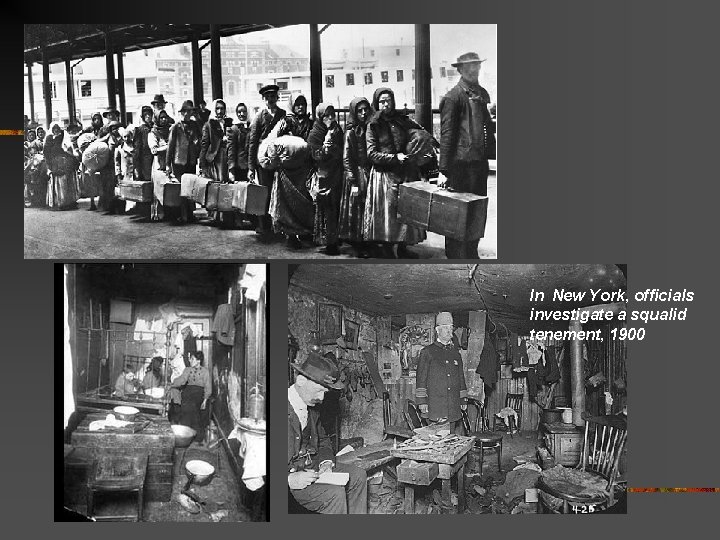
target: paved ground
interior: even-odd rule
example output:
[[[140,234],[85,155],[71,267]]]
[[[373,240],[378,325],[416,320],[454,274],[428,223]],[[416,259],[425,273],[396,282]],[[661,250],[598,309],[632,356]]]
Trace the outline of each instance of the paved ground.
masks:
[[[331,257],[318,252],[316,247],[290,251],[283,243],[263,244],[258,241],[253,230],[231,229],[225,230],[211,224],[202,209],[195,212],[200,222],[180,226],[169,222],[149,222],[137,215],[109,215],[87,211],[90,199],[81,199],[78,210],[64,211],[52,211],[46,208],[27,208],[24,212],[24,255],[26,259],[195,259],[199,260],[222,259],[298,259],[319,258],[335,260],[354,258],[348,246],[343,247],[341,256]],[[480,250],[482,258],[497,259],[497,177],[491,176],[487,185],[490,198],[485,238],[481,240]],[[410,249],[422,258],[444,258],[444,237],[428,232],[428,240]]]

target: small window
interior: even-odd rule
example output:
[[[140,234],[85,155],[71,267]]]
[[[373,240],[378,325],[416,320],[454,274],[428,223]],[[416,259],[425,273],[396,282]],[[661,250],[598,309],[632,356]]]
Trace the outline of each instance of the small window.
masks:
[[[92,85],[91,81],[82,81],[81,84],[81,97],[91,97],[92,95]]]
[[[52,82],[50,83],[51,87],[51,99],[57,99],[57,93],[56,82]],[[42,87],[43,101],[45,98],[45,86],[43,83]]]
[[[258,92],[261,90],[264,85],[261,83],[257,83],[257,88]]]
[[[187,97],[189,94],[189,90],[187,89],[183,89],[182,91],[182,95],[185,97]]]
[[[347,86],[351,86],[354,85],[354,75],[353,73],[350,73],[346,74],[346,84]]]
[[[280,91],[287,91],[288,89],[288,81],[277,81],[277,83],[276,83]]]
[[[415,80],[415,69],[412,69],[411,72],[411,76],[412,80]]]
[[[400,56],[400,49],[398,48],[396,48],[396,56]]]
[[[364,81],[365,85],[369,85],[373,84],[373,78],[372,73],[365,73],[364,76]]]
[[[445,67],[440,67],[440,74],[441,78],[446,78],[447,76],[447,71]]]
[[[372,49],[370,51],[370,56],[373,57],[375,56],[375,51],[376,50]]]
[[[397,80],[397,82],[402,82],[404,81],[404,77],[403,70],[397,70],[396,74]]]
[[[142,94],[146,92],[146,82],[145,78],[137,78],[136,81],[136,91],[138,94]]]
[[[325,79],[326,88],[334,88],[334,75],[327,75],[326,74]]]
[[[233,81],[228,81],[227,86],[227,90],[229,95],[235,95],[235,82]]]
[[[381,71],[381,80],[384,84],[385,83],[389,82],[389,78],[388,71]]]

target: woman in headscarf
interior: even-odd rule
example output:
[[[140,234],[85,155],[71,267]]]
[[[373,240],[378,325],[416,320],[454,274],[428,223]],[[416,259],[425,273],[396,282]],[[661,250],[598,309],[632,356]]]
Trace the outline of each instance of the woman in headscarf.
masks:
[[[115,187],[117,184],[117,178],[115,172],[115,151],[123,142],[120,132],[121,125],[119,121],[113,120],[101,129],[98,140],[106,143],[110,152],[107,164],[99,170],[99,187],[98,208],[105,211],[105,215],[114,214],[116,209]]]
[[[418,258],[406,249],[406,245],[419,243],[427,237],[425,231],[416,227],[398,222],[397,215],[399,184],[408,181],[418,180],[419,176],[416,164],[405,152],[410,138],[410,130],[422,130],[423,128],[408,117],[396,110],[394,92],[388,88],[379,88],[374,92],[373,105],[375,111],[367,125],[366,138],[368,158],[372,165],[367,192],[363,230],[363,236],[366,241],[380,244],[382,255],[388,258]],[[397,255],[392,249],[397,244]]]
[[[78,166],[78,162],[73,152],[71,140],[57,122],[52,122],[50,129],[50,133],[46,138],[43,151],[46,163],[50,173],[50,177],[48,185],[47,203],[50,208],[63,210],[77,208],[77,182],[76,173]]]
[[[41,126],[36,127],[36,138],[35,145],[40,153],[43,151],[45,139],[47,135],[45,129]]]
[[[307,110],[308,103],[306,97],[300,92],[294,92],[291,96],[289,103],[290,112],[286,115],[285,119],[288,124],[290,134],[300,137],[307,141],[308,137],[313,126],[313,121]]]
[[[199,161],[200,171],[216,181],[225,183],[229,182],[227,147],[227,138],[225,129],[226,117],[226,103],[221,99],[217,99],[212,102],[210,110],[211,116],[202,128],[201,147]]]
[[[155,122],[153,127],[148,135],[148,144],[150,151],[154,157],[151,175],[153,180],[155,197],[152,207],[151,214],[151,218],[154,222],[159,220],[164,216],[160,216],[161,206],[159,197],[164,189],[164,184],[168,181],[166,158],[169,138],[170,118],[166,111],[160,110],[155,117]]]
[[[268,137],[273,140],[268,146],[265,157],[276,164],[275,179],[273,183],[269,211],[272,221],[274,232],[285,236],[287,246],[291,249],[301,249],[300,237],[312,235],[313,231],[315,210],[312,198],[307,188],[307,181],[312,171],[309,148],[302,137],[290,135],[290,124],[281,119]]]
[[[229,139],[228,146],[228,162],[229,172],[233,181],[237,182],[241,181],[243,182],[247,181],[248,163],[249,124],[247,106],[242,102],[237,104],[236,109],[237,123],[233,125]]]
[[[36,129],[29,129],[26,133],[24,169],[25,207],[36,206],[45,206],[47,199],[47,189],[48,183],[47,170],[44,156],[36,143],[37,139]]]
[[[156,356],[151,359],[151,364],[147,367],[145,375],[142,382],[142,388],[147,389],[162,387],[163,383],[163,378],[162,367],[164,360],[161,356]]]
[[[372,111],[369,101],[363,97],[357,97],[352,100],[349,107],[348,121],[346,125],[344,150],[343,154],[344,176],[340,206],[339,229],[339,238],[348,242],[352,245],[358,257],[367,258],[369,254],[362,237],[365,202],[370,166],[367,156],[366,141],[366,123]]]
[[[338,255],[338,216],[343,174],[343,163],[342,159],[343,145],[343,136],[341,128],[337,125],[334,106],[320,102],[316,109],[316,118],[312,129],[308,137],[308,141],[317,176],[317,187],[314,235],[314,240],[317,245],[325,245],[325,255]]]

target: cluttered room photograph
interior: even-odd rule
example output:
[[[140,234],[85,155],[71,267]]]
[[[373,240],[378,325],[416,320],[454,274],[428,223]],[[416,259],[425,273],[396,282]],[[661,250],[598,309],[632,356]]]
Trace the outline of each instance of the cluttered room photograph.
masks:
[[[109,264],[56,264],[56,297],[56,335],[62,336],[64,368],[56,371],[56,396],[63,396],[62,416],[57,413],[56,459],[61,465],[55,479],[55,521],[215,522],[267,521],[266,420],[266,264],[161,264],[117,263]]]
[[[627,455],[627,353],[624,291],[627,287],[627,266],[611,264],[301,264],[288,266],[288,509],[289,513],[356,514],[441,514],[626,513]]]

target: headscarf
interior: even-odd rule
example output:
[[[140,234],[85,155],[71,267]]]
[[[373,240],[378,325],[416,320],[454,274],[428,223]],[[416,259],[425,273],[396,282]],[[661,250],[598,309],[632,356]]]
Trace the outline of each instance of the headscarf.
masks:
[[[381,87],[376,89],[373,95],[372,107],[375,111],[372,116],[373,119],[377,119],[381,116],[385,118],[390,118],[395,116],[398,114],[397,111],[395,95],[393,91],[389,88],[385,87]],[[391,97],[393,101],[393,108],[392,112],[383,114],[380,109],[379,104],[379,100],[380,96],[385,93],[388,93]]]
[[[368,99],[364,97],[356,97],[350,102],[349,108],[348,119],[346,125],[346,129],[353,129],[359,137],[365,132],[365,127],[373,112],[371,105]],[[357,109],[361,103],[366,103],[370,109],[368,114],[364,123],[361,123],[357,117]]]
[[[41,141],[39,142],[44,142],[44,137],[41,137],[39,133],[37,132],[41,131],[46,134],[46,137],[49,132],[42,127],[43,126],[39,126],[35,129],[36,139],[37,140]],[[58,122],[53,122],[56,123]]]
[[[328,130],[328,128],[323,121],[323,116],[329,107],[335,107],[331,104],[327,103],[319,103],[316,108],[315,121],[308,137],[307,141],[309,146],[319,148],[323,143]]]
[[[214,119],[218,121],[224,125],[224,118],[227,117],[227,104],[224,99],[219,98],[212,101],[211,108],[209,109],[211,114],[210,118]],[[223,117],[218,117],[216,113],[216,106],[219,101],[225,106],[225,113]]]
[[[297,101],[301,98],[305,101],[306,105],[306,115],[309,116],[308,107],[309,103],[305,95],[301,91],[297,91],[292,93],[289,101],[289,108],[288,115],[292,115],[296,116],[294,111],[294,107]]]
[[[170,125],[169,120],[170,118],[168,113],[164,110],[160,110],[155,114],[154,119],[154,125],[152,131],[162,138],[162,139],[167,140],[169,136]],[[165,115],[168,119],[167,125],[162,127],[158,126],[158,120],[161,115]]]

